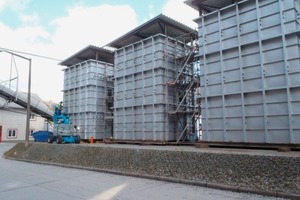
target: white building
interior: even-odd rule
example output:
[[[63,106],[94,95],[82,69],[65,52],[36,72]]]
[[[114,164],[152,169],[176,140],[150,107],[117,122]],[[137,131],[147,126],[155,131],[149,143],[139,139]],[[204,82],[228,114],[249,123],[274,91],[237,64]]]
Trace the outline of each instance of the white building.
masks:
[[[0,98],[0,142],[3,141],[20,141],[25,140],[26,120],[26,108],[24,108],[12,102],[8,102],[7,100]],[[34,113],[31,114],[30,123],[30,140],[33,140],[32,133],[39,130],[47,130],[48,127],[47,120],[39,115],[38,115]],[[33,94],[31,98],[40,99],[37,95]]]

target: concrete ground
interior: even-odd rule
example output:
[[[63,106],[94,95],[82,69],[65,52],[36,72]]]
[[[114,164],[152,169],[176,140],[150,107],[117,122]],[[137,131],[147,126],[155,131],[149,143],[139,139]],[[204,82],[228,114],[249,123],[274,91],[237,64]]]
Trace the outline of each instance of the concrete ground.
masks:
[[[1,156],[0,161],[0,199],[12,200],[19,199],[25,200],[54,199],[74,200],[79,199],[83,199],[94,200],[98,199],[103,200],[128,200],[153,199],[157,200],[164,199],[180,200],[185,199],[194,200],[215,200],[219,199],[226,200],[270,200],[279,198],[266,197],[250,194],[230,192],[181,184],[131,177],[105,173],[96,172],[85,170],[73,169],[61,167],[36,164],[5,159]],[[0,154],[3,155],[3,153],[13,147],[14,143],[0,143]]]

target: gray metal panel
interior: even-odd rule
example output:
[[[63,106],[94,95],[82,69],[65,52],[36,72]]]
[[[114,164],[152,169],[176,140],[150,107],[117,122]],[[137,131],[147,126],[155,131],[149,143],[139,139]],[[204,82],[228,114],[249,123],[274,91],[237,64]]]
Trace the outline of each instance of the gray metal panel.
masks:
[[[70,121],[75,125],[81,127],[80,132],[82,139],[89,139],[90,137],[94,137],[94,139],[104,139],[110,136],[107,124],[104,117],[107,110],[106,98],[107,98],[108,87],[113,87],[113,80],[108,79],[113,75],[113,65],[111,64],[93,60],[88,60],[69,67],[64,70],[64,107],[70,118]]]
[[[115,60],[114,117],[114,139],[140,140],[163,141],[177,140],[174,132],[178,132],[176,125],[178,122],[171,118],[168,122],[166,112],[167,105],[172,106],[176,104],[175,89],[170,89],[166,94],[166,81],[175,80],[176,65],[175,62],[176,56],[183,56],[184,44],[174,39],[161,34],[158,34],[135,43],[116,50]]]
[[[66,108],[68,113],[88,112],[92,112],[96,111],[101,112],[105,112],[106,108],[106,91],[102,88],[98,88],[95,86],[85,86],[87,87],[83,87],[72,90],[64,91],[64,105]]]
[[[108,137],[110,134],[107,132],[104,117],[104,113],[94,112],[85,112],[83,113],[74,113],[69,115],[70,117],[70,122],[80,128],[79,131],[80,135],[82,139],[88,139],[92,137],[96,139],[102,139]]]
[[[116,50],[115,55],[115,73],[114,75],[116,78],[136,73],[140,73],[144,71],[159,68],[174,69],[175,55],[183,51],[183,46],[184,44],[177,41],[176,47],[174,47],[175,39],[169,38],[161,34],[153,36],[143,40]]]
[[[199,24],[199,50],[201,73],[200,79],[201,83],[202,121],[203,141],[273,143],[300,143],[299,128],[300,110],[295,106],[299,106],[299,98],[300,78],[300,38],[299,34],[300,30],[300,5],[299,1],[293,0],[282,1],[272,0],[265,1],[258,0],[242,2],[201,17],[197,20]]]
[[[82,87],[88,85],[93,85],[100,86],[104,87],[106,84],[106,80],[107,76],[112,76],[113,74],[113,65],[111,64],[106,63],[93,60],[88,60],[74,65],[65,69],[64,70],[64,90],[67,90]]]
[[[165,105],[156,105],[147,105],[130,107],[116,108],[114,112],[115,119],[114,122],[114,139],[137,140],[165,141],[166,127],[167,126],[174,131],[175,125],[174,121],[172,121],[167,125],[165,122],[166,115],[165,114]],[[169,140],[176,140],[173,133],[168,136]]]
[[[274,0],[268,1],[259,1],[256,3],[252,1],[241,2],[235,5],[222,9],[217,12],[214,12],[199,18],[197,21],[199,25],[199,35],[200,55],[217,52],[221,49],[218,43],[219,39],[221,38],[222,49],[227,49],[237,47],[238,43],[238,31],[240,35],[240,45],[248,44],[259,41],[260,39],[265,40],[276,37],[281,36],[284,30],[285,34],[293,33],[298,31],[300,26],[299,19],[297,19],[297,15],[299,15],[299,2],[295,0],[286,0],[282,6],[278,5],[280,1]],[[219,23],[218,18],[219,13],[221,18]],[[220,34],[219,32],[218,27],[222,28]],[[236,6],[238,10],[238,16],[236,13]],[[261,35],[258,35],[258,30],[260,31]],[[259,19],[257,19],[257,14],[259,14]],[[258,9],[255,9],[257,5]]]

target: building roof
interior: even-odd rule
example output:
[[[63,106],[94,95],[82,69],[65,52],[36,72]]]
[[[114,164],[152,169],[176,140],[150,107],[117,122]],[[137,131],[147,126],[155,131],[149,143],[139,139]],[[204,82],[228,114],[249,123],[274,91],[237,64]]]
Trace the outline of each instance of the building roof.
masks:
[[[184,42],[191,41],[191,37],[195,38],[197,35],[197,31],[181,23],[166,16],[162,14],[161,14],[157,16],[148,21],[134,29],[122,36],[116,39],[108,44],[106,45],[115,48],[120,48],[139,41],[141,40],[160,33],[173,38],[176,39],[180,40]]]
[[[242,0],[186,0],[185,3],[186,4],[197,10],[202,12],[203,11],[208,12],[206,13],[211,12],[220,9],[236,2],[240,1]]]
[[[60,62],[59,65],[67,66],[71,66],[75,64],[79,63],[86,60],[92,59],[113,64],[114,62],[114,52],[110,51],[110,50],[99,47],[93,46],[94,45],[90,45],[86,47],[68,58]]]

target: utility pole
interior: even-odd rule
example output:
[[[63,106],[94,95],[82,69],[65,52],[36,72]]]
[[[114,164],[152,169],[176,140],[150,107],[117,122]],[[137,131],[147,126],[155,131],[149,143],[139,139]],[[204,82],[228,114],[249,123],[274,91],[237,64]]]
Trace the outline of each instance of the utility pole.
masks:
[[[18,57],[26,60],[29,61],[29,67],[28,84],[28,90],[27,95],[28,93],[27,100],[27,114],[26,121],[25,144],[25,148],[28,148],[29,144],[29,140],[30,124],[30,117],[31,113],[30,109],[31,99],[31,60],[32,62],[31,58],[28,58],[14,53],[6,50],[0,49],[0,52],[5,52],[11,54],[12,56],[16,56]]]

